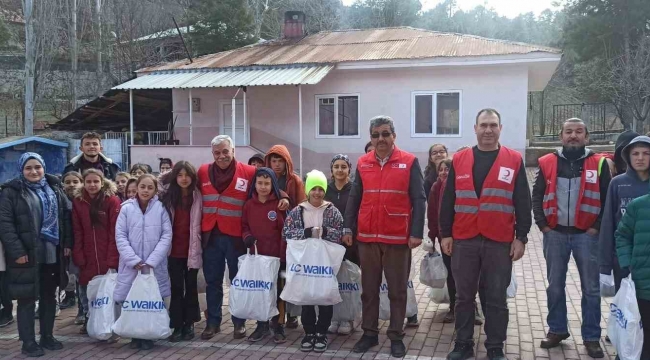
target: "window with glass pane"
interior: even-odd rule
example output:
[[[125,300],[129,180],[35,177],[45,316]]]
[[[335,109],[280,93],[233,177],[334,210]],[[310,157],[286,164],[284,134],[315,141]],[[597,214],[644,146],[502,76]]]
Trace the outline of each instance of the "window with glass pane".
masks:
[[[433,95],[416,95],[415,98],[415,133],[422,134],[432,134],[433,130],[432,124],[433,108]]]
[[[335,98],[319,98],[319,135],[334,135],[335,119],[334,115],[335,113]]]
[[[358,96],[340,96],[338,99],[338,136],[355,136],[359,134],[358,129],[359,122],[358,115],[359,114],[358,107]]]
[[[436,124],[436,134],[443,135],[459,135],[459,107],[460,93],[438,93],[437,95]]]

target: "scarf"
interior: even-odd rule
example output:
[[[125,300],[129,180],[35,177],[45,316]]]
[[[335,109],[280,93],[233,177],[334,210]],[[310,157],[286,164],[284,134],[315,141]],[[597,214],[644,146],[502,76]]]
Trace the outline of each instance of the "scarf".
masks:
[[[227,169],[221,169],[216,163],[216,162],[212,164],[212,183],[216,190],[220,193],[224,192],[228,187],[232,181],[235,174],[236,168],[236,161],[234,158]]]
[[[42,220],[40,232],[42,240],[49,242],[55,245],[59,245],[58,202],[56,194],[47,181],[45,176],[39,181],[35,183],[29,181],[24,177],[23,170],[25,165],[29,160],[34,159],[40,162],[43,167],[44,173],[46,169],[44,161],[40,154],[28,152],[22,155],[18,162],[19,166],[20,180],[30,189],[36,193],[40,200],[42,211]]]

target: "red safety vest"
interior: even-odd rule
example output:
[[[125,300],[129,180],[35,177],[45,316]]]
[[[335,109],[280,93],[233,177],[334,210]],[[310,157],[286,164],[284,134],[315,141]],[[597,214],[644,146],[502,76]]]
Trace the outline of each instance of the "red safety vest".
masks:
[[[201,228],[202,232],[211,232],[217,224],[220,231],[225,234],[236,237],[241,237],[242,233],[242,210],[250,189],[256,169],[252,166],[237,161],[235,173],[233,179],[227,188],[221,194],[215,189],[210,180],[209,171],[209,164],[203,164],[198,171],[198,176],[203,203]]]
[[[600,194],[600,174],[599,169],[602,165],[601,160],[602,156],[598,154],[587,157],[584,161],[579,193],[575,213],[575,227],[582,230],[586,230],[590,228],[597,219],[601,209]],[[556,154],[552,153],[539,158],[538,162],[546,183],[546,190],[543,199],[542,207],[549,227],[554,228],[558,225],[558,216],[557,212],[558,208],[556,191],[557,185],[557,178],[558,158]]]
[[[504,146],[500,146],[499,152],[487,176],[483,182],[481,196],[477,197],[473,176],[473,168],[474,162],[473,149],[467,149],[455,154],[453,160],[456,202],[454,207],[455,213],[452,231],[453,239],[458,240],[470,239],[481,235],[498,242],[513,242],[515,234],[515,214],[513,200],[513,195],[516,179],[522,163],[521,154]]]
[[[375,242],[393,244],[407,244],[410,234],[410,225],[412,213],[412,206],[409,195],[410,175],[415,156],[399,149],[395,146],[394,150],[386,164],[382,167],[376,158],[374,152],[362,156],[358,161],[357,170],[361,178],[363,190],[362,199],[358,216],[358,230],[357,239],[362,242]]]

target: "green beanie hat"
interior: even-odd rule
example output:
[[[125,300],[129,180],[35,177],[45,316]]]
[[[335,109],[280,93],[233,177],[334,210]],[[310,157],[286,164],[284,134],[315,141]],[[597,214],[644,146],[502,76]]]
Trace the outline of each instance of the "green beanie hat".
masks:
[[[312,170],[306,175],[305,190],[307,196],[309,196],[309,192],[315,187],[321,187],[325,192],[327,189],[327,178],[324,173],[318,170]]]

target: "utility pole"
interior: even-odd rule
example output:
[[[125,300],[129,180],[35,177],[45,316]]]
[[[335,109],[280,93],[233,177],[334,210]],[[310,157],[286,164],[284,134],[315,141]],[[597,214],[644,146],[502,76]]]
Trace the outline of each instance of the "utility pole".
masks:
[[[22,0],[23,12],[25,24],[25,72],[24,77],[25,81],[24,98],[24,135],[29,136],[33,136],[34,115],[35,85],[35,73],[36,51],[36,40],[34,35],[33,12],[33,0]]]

